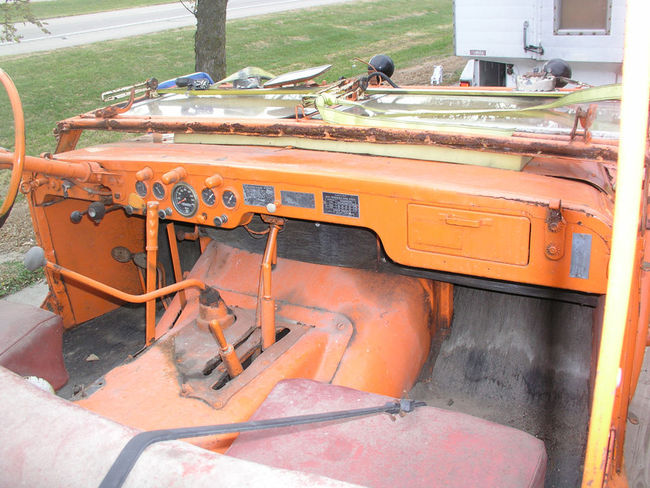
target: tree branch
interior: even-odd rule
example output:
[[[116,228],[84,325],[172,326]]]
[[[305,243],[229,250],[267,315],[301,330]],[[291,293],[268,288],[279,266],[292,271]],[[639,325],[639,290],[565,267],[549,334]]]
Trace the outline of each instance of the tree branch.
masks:
[[[31,10],[29,0],[5,0],[0,5],[0,42],[20,42],[22,36],[18,34],[16,24],[21,23],[25,24],[30,23],[38,27],[44,33],[49,34],[50,32],[45,28],[45,24],[34,16]]]

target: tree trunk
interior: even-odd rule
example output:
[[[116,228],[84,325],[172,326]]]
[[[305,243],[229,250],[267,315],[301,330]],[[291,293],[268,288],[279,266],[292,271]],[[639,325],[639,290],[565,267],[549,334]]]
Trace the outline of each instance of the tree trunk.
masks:
[[[197,27],[195,37],[195,70],[206,72],[216,81],[223,79],[226,75],[226,14],[227,0],[197,0],[196,9]]]

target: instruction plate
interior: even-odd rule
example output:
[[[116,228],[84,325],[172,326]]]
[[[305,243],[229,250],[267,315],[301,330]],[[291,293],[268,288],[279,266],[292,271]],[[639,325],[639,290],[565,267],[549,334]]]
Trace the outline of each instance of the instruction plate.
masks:
[[[323,212],[327,214],[348,217],[359,218],[359,199],[358,195],[354,195],[335,193],[323,192]]]
[[[244,201],[246,205],[257,206],[265,206],[271,203],[274,203],[275,199],[274,187],[269,185],[263,185],[243,184]]]

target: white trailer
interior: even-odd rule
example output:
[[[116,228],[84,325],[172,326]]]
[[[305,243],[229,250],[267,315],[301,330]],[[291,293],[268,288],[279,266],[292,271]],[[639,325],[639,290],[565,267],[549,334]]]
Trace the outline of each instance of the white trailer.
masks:
[[[496,86],[515,86],[517,76],[541,67],[548,60],[558,58],[565,60],[572,68],[572,79],[594,85],[620,83],[623,53],[626,0],[454,0],[455,46],[456,55],[471,58],[461,76],[461,81],[471,85]]]

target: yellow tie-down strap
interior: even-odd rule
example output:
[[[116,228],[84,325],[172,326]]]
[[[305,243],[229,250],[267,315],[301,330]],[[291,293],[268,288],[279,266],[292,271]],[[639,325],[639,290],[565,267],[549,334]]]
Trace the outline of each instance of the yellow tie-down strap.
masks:
[[[315,98],[314,102],[324,121],[335,124],[375,127],[404,128],[483,135],[511,135],[513,130],[504,128],[489,128],[472,126],[454,121],[445,124],[439,120],[428,122],[424,120],[412,121],[395,119],[410,117],[416,117],[424,119],[428,117],[476,115],[543,116],[540,112],[571,105],[587,104],[610,100],[621,100],[621,85],[616,84],[584,89],[567,94],[558,99],[551,102],[523,108],[455,109],[447,109],[412,111],[384,109],[367,107],[363,103],[347,100],[328,93],[322,93]],[[363,110],[367,115],[361,115],[339,110],[335,107],[357,107]]]

